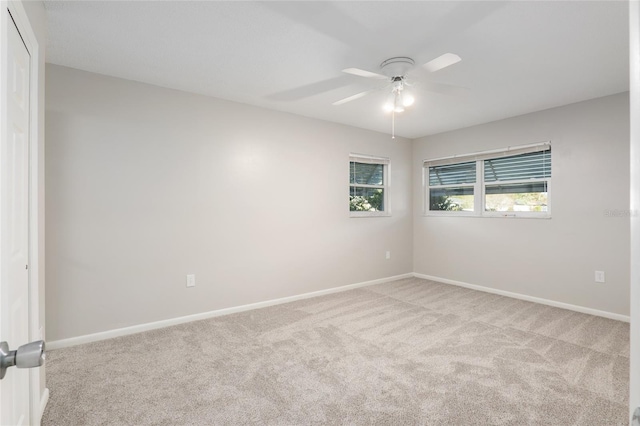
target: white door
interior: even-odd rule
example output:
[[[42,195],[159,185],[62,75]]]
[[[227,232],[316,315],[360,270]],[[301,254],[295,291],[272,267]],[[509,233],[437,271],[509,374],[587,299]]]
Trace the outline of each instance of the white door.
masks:
[[[28,269],[29,237],[29,139],[30,111],[29,105],[30,67],[30,55],[10,15],[6,14],[2,37],[6,35],[7,47],[7,61],[2,83],[2,88],[6,90],[6,107],[0,149],[0,341],[7,341],[12,349],[27,343],[29,338],[29,273]],[[14,368],[7,369],[6,376],[0,382],[0,425],[30,425],[30,409],[29,370]]]

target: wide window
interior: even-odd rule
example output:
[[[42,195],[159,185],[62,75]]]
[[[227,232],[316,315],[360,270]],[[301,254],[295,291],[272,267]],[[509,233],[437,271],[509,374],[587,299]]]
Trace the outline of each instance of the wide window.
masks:
[[[425,161],[425,214],[492,216],[515,216],[548,217],[550,212],[551,150],[551,145],[547,143],[508,148],[503,150],[471,154]]]
[[[350,157],[350,172],[349,205],[350,215],[355,217],[388,215],[389,211],[388,174],[389,160],[385,158],[367,156],[363,155],[352,154]]]

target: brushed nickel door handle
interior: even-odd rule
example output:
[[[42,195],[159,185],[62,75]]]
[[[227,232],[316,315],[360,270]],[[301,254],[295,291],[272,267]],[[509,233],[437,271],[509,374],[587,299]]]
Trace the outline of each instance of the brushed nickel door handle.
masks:
[[[40,341],[36,341],[20,346],[17,350],[11,351],[9,349],[8,342],[0,342],[0,380],[4,377],[8,368],[12,366],[17,366],[17,368],[32,368],[42,366],[45,361],[45,342],[41,340]]]

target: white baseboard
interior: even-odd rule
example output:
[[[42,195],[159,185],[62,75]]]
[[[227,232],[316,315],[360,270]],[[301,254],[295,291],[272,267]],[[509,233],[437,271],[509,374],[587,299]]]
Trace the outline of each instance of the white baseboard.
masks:
[[[123,336],[184,323],[240,312],[286,303],[298,300],[330,294],[401,279],[414,277],[414,273],[408,273],[399,275],[322,290],[276,299],[201,313],[148,323],[91,334],[48,342],[47,343],[47,349],[51,350],[68,347]]]
[[[623,315],[599,310],[566,303],[517,293],[492,288],[439,277],[416,273],[412,275],[417,278],[421,278],[446,284],[450,284],[471,289],[500,295],[523,300],[565,309],[602,317],[625,322],[630,322],[630,317]]]
[[[36,424],[40,425],[47,404],[49,399],[50,393],[49,389],[45,388],[40,400],[39,412],[38,417]]]
[[[537,297],[492,288],[434,276],[416,273],[408,273],[399,275],[353,284],[292,296],[212,311],[148,323],[75,337],[47,342],[47,348],[51,350],[68,347],[128,335],[194,321],[281,304],[303,299],[325,295],[397,280],[412,277],[425,279],[509,297],[574,311],[626,322],[630,322],[629,316],[599,310]],[[42,404],[41,408],[43,413],[49,396],[49,390],[46,389],[42,397]]]

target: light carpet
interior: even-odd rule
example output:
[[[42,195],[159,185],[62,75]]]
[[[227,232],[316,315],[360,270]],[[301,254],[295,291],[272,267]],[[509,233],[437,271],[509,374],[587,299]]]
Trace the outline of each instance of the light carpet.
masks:
[[[412,278],[367,287],[49,352],[47,363],[47,384],[51,394],[42,425],[229,425],[252,424],[285,425],[325,424],[452,425],[627,425],[628,421],[629,327],[626,323],[430,281]]]

